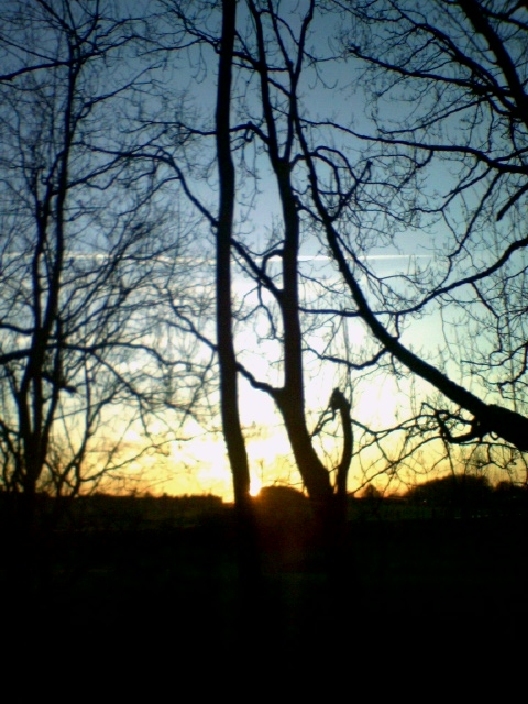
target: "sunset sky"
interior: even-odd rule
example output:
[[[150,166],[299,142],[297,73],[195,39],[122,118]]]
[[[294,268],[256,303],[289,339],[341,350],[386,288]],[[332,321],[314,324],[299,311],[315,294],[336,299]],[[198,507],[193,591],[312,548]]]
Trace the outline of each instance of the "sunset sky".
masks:
[[[60,316],[45,354],[62,350],[63,327],[69,325],[67,368],[71,388],[61,385],[52,435],[59,464],[80,451],[89,408],[102,404],[89,432],[85,466],[94,475],[108,468],[100,489],[162,493],[214,493],[231,499],[231,481],[218,414],[218,375],[212,347],[216,344],[214,239],[219,197],[215,123],[220,15],[214,3],[188,3],[186,28],[170,3],[138,3],[142,36],[138,43],[122,41],[122,25],[109,16],[92,26],[83,5],[76,6],[80,24],[108,50],[102,62],[90,41],[72,106],[79,110],[68,168],[65,265],[55,279],[50,262],[61,249],[49,227],[38,276],[30,276],[46,185],[55,183],[67,92],[65,62],[26,72],[38,51],[26,52],[29,38],[44,57],[60,56],[67,46],[63,26],[43,3],[31,4],[26,24],[17,11],[9,19],[12,36],[0,57],[16,76],[0,83],[6,102],[0,134],[4,180],[0,186],[3,245],[0,254],[1,352],[33,350],[31,318],[46,307],[47,286],[60,279]],[[446,450],[431,419],[434,408],[445,408],[446,399],[386,354],[377,359],[379,344],[359,316],[351,293],[331,256],[306,166],[313,157],[328,213],[333,213],[346,260],[371,309],[394,338],[486,403],[523,404],[513,382],[521,356],[524,249],[481,283],[450,289],[450,285],[490,266],[515,238],[518,201],[505,218],[486,216],[487,188],[492,177],[467,157],[405,147],[398,152],[396,136],[454,143],[467,135],[498,153],[507,141],[465,97],[432,95],[403,80],[365,74],[365,63],[354,56],[352,40],[365,41],[359,20],[336,4],[316,3],[296,92],[301,126],[288,157],[300,228],[298,263],[306,417],[310,432],[327,421],[312,443],[330,472],[340,460],[342,434],[338,419],[325,415],[333,388],[340,388],[352,404],[354,451],[348,489],[359,490],[372,480],[390,492],[461,463],[470,448],[453,448],[454,465],[439,460]],[[239,362],[256,381],[277,388],[283,384],[283,321],[271,288],[281,289],[282,203],[269,157],[254,29],[247,3],[239,3],[231,106],[231,142],[236,178],[234,238],[239,246],[232,259],[235,350]],[[270,398],[239,377],[239,400],[254,487],[281,481],[302,488],[281,418]],[[308,2],[275,4],[281,20],[274,26],[262,3],[271,100],[280,147],[288,141],[289,73]],[[24,364],[14,355],[3,381],[0,411],[16,437]],[[40,401],[30,408],[52,408],[51,369],[42,361]],[[477,37],[466,47],[495,67]],[[263,267],[273,285],[266,290],[254,272]],[[128,3],[115,2],[107,12],[132,12]],[[494,308],[512,310],[512,321],[503,322]],[[488,212],[495,213],[509,192],[506,187]],[[429,127],[411,129],[418,113]],[[310,142],[310,158],[301,149],[303,138]],[[419,426],[404,425],[422,412]],[[52,210],[59,200],[55,194],[46,206]],[[418,3],[411,11],[423,19]],[[465,233],[473,216],[478,224]]]

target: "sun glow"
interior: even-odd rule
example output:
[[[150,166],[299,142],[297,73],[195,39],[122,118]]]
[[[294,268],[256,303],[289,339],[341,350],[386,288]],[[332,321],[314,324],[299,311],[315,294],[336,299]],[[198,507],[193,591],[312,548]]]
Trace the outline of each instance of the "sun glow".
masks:
[[[253,498],[259,495],[262,488],[262,483],[261,479],[252,472],[251,471],[250,482],[250,494]]]

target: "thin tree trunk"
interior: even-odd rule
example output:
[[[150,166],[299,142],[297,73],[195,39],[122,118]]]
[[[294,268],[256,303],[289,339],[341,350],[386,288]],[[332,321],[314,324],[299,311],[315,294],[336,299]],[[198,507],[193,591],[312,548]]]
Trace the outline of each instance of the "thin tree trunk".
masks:
[[[238,544],[241,575],[245,592],[251,592],[258,573],[258,556],[256,552],[256,538],[250,493],[250,474],[239,410],[236,360],[234,348],[231,291],[231,248],[235,186],[235,178],[230,139],[230,116],[233,50],[235,30],[236,0],[222,0],[222,30],[218,82],[216,117],[216,132],[220,198],[216,245],[217,268],[216,273],[217,320],[217,336],[220,373],[220,395],[222,426],[232,474],[235,508],[237,519]]]

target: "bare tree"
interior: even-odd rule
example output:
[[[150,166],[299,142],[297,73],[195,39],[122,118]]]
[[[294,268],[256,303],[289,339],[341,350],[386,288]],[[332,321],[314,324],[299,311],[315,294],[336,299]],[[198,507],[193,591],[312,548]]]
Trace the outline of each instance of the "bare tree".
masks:
[[[247,457],[239,413],[238,376],[233,339],[232,289],[231,278],[231,244],[233,236],[233,217],[235,198],[235,176],[231,150],[230,127],[232,68],[235,33],[235,15],[236,3],[232,0],[225,0],[222,5],[222,31],[220,48],[216,118],[216,129],[220,200],[219,204],[216,243],[216,257],[217,345],[219,361],[222,425],[232,470],[235,504],[242,509],[249,500],[250,478]]]
[[[441,434],[451,442],[477,441],[491,434],[507,441],[520,451],[528,450],[526,410],[518,401],[526,382],[526,321],[524,299],[526,232],[523,214],[528,190],[526,152],[528,127],[526,86],[528,21],[524,4],[465,1],[428,4],[427,13],[415,2],[356,3],[342,18],[352,20],[341,36],[344,51],[367,65],[362,85],[370,111],[367,130],[330,122],[328,128],[360,143],[369,167],[362,172],[352,199],[341,187],[325,190],[320,174],[321,148],[314,143],[315,126],[299,117],[299,133],[310,174],[310,186],[318,217],[355,308],[376,340],[403,366],[427,381],[455,405],[437,411]],[[379,237],[390,246],[407,241],[410,233],[428,238],[430,265],[408,273],[395,284],[377,278],[357,262],[363,248],[350,232],[348,214],[358,212],[364,239]],[[445,364],[436,363],[429,350],[417,355],[400,334],[411,321],[431,314],[443,324]],[[331,162],[336,170],[346,157],[342,152]]]
[[[224,386],[229,393],[227,432],[236,435],[235,495],[247,496],[248,471],[238,413],[237,388],[233,367],[254,387],[269,395],[280,412],[307,490],[326,516],[333,514],[333,494],[341,492],[352,452],[347,425],[355,424],[357,441],[367,450],[390,440],[391,433],[407,433],[396,456],[386,457],[386,467],[392,470],[429,439],[470,442],[498,436],[521,452],[525,449],[525,422],[519,391],[523,386],[525,341],[522,303],[525,239],[517,219],[525,194],[523,103],[525,10],[520,5],[507,12],[483,4],[491,29],[475,18],[474,3],[439,3],[426,18],[415,3],[356,3],[352,9],[337,2],[306,2],[292,11],[271,1],[239,3],[237,22],[222,33],[222,14],[208,4],[161,3],[168,12],[157,51],[167,53],[188,71],[187,55],[195,70],[184,99],[196,88],[199,107],[191,119],[159,117],[157,136],[130,154],[173,172],[191,204],[222,243],[219,293],[218,340],[209,347],[222,347]],[[329,412],[349,409],[351,388],[390,376],[405,385],[409,371],[427,382],[420,390],[425,401],[436,388],[442,396],[375,433],[360,423],[353,404],[343,437],[343,451],[334,466],[325,466],[314,445],[326,423],[325,409],[307,408],[307,389],[317,374],[334,376]],[[467,330],[484,343],[460,359],[460,333]],[[401,257],[402,269],[387,273],[377,264],[381,256]],[[219,54],[221,66],[214,105],[207,95]],[[228,276],[227,237],[231,237],[236,286]],[[243,338],[248,329],[262,350],[259,360]],[[184,157],[175,157],[172,146],[194,140]],[[430,325],[445,334],[423,338]],[[221,191],[220,212],[215,214],[216,187]],[[339,466],[339,480],[332,483],[331,472]],[[350,329],[361,341],[350,343]],[[416,237],[424,246],[417,254]]]
[[[201,200],[199,206],[217,233],[218,349],[221,369],[231,369],[230,381],[224,380],[222,386],[230,413],[237,413],[235,367],[257,388],[271,395],[283,415],[295,455],[311,494],[324,503],[331,494],[329,478],[312,448],[310,434],[304,416],[304,401],[302,336],[299,317],[298,266],[300,218],[289,174],[289,160],[294,158],[291,148],[293,114],[284,146],[281,142],[283,128],[274,123],[279,118],[273,113],[269,93],[275,69],[269,62],[265,45],[273,40],[262,25],[259,10],[251,3],[247,4],[252,22],[247,39],[242,35],[243,9],[239,8],[239,21],[235,28],[232,6],[229,2],[223,9],[223,40],[226,36],[227,20],[229,16],[229,42],[221,42],[216,124],[193,129],[196,134],[208,139],[216,133],[221,202],[218,219],[214,217]],[[262,289],[272,296],[280,311],[284,349],[285,387],[271,385],[254,375],[238,353],[236,363],[231,347],[232,288],[228,274],[233,247],[237,256],[239,277],[241,270]],[[233,223],[233,209],[239,209],[243,198],[257,185],[241,186],[242,174],[235,175],[233,156],[240,156],[243,171],[247,160],[246,148],[253,149],[258,140],[267,153],[277,182],[283,207],[281,215],[286,231],[284,247],[271,245],[267,252],[255,253],[234,233],[240,226],[239,222]],[[232,96],[231,78],[233,64],[238,89],[242,75],[247,74],[252,82],[258,78],[256,98],[263,111],[262,120],[266,133],[255,124],[246,121],[249,95],[238,105]],[[211,28],[216,24],[209,14],[209,25],[198,11],[192,16],[173,6],[173,12],[189,34],[205,48],[218,43]],[[265,269],[270,259],[281,259],[283,288],[276,285]],[[241,474],[234,467],[235,481],[243,488],[235,490],[235,496],[243,495],[249,491],[249,474],[246,468]],[[237,419],[224,417],[224,430],[226,437],[240,425]],[[242,468],[246,465],[243,443],[239,443],[241,448],[238,463]],[[230,127],[230,113],[234,114],[236,122]],[[241,311],[235,314],[238,320],[246,314]],[[259,326],[252,315],[251,326]],[[299,57],[303,56],[302,35]],[[311,23],[308,16],[304,33]],[[192,127],[185,125],[185,129],[193,131]]]
[[[129,144],[130,106],[136,100],[149,66],[136,57],[133,19],[116,16],[100,3],[36,2],[7,4],[2,11],[1,147],[0,216],[1,237],[0,262],[0,448],[2,489],[22,496],[22,524],[31,526],[35,516],[35,496],[44,489],[58,496],[73,495],[108,478],[123,476],[122,467],[175,435],[170,430],[164,439],[151,432],[156,417],[177,425],[179,409],[184,415],[192,407],[193,391],[202,384],[208,368],[179,355],[180,339],[175,341],[164,321],[171,315],[181,274],[190,275],[194,266],[182,224],[174,225],[175,210],[162,202],[162,188],[151,169],[123,157]],[[126,447],[127,432],[145,433],[146,443]],[[180,306],[189,303],[179,287]],[[174,392],[168,397],[167,380],[170,376]]]
[[[153,145],[137,154],[172,167],[185,189],[190,201],[217,234],[218,351],[224,375],[221,385],[229,415],[224,416],[224,434],[238,437],[238,461],[231,457],[236,497],[248,496],[249,476],[238,416],[237,385],[232,365],[253,387],[271,396],[282,417],[301,476],[324,524],[328,527],[345,513],[336,509],[335,495],[345,505],[347,478],[353,452],[350,403],[341,387],[344,375],[337,371],[337,383],[329,388],[330,402],[321,419],[309,419],[306,410],[306,360],[317,361],[318,366],[339,364],[349,372],[363,373],[378,362],[384,352],[371,347],[362,359],[351,361],[350,356],[332,357],[331,341],[349,313],[335,308],[336,286],[328,281],[329,263],[324,280],[320,280],[311,261],[304,265],[301,249],[315,241],[314,260],[325,246],[313,233],[308,209],[304,204],[306,179],[302,174],[302,149],[296,135],[300,96],[299,87],[307,61],[317,62],[307,49],[317,3],[307,3],[306,11],[282,16],[272,3],[249,3],[239,7],[236,26],[229,7],[224,7],[224,23],[229,13],[229,58],[221,50],[215,123],[204,109],[196,122],[180,121],[178,135],[192,135],[205,146],[185,163],[172,157],[167,146]],[[183,29],[170,46],[193,46],[196,64],[211,65],[209,51],[227,43],[219,41],[221,16],[197,5],[185,12],[175,3],[165,3],[176,26]],[[255,234],[250,221],[261,210],[258,168],[269,169],[278,198],[273,208],[278,226],[273,225],[268,239],[266,222],[259,235],[268,240],[263,247],[250,243]],[[326,467],[316,451],[314,440],[337,414],[343,425],[343,450],[334,466]],[[210,150],[205,145],[215,137],[217,141],[218,174],[221,203],[218,219],[203,193],[203,179],[211,174]],[[250,351],[243,341],[247,323],[263,348],[272,342],[274,358],[266,359],[270,377],[254,371]],[[229,274],[233,251],[236,263],[237,290],[247,292],[236,295]],[[327,335],[326,352],[317,351],[314,340]],[[236,320],[234,345],[231,337],[232,317]],[[284,375],[281,384],[272,365]],[[330,481],[334,469],[338,479]]]

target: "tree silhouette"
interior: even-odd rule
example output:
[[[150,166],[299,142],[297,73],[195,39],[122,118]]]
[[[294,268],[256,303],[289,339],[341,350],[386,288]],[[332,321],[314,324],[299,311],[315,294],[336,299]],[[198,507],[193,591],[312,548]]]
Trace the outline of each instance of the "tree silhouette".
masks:
[[[9,2],[2,9],[0,93],[1,97],[0,266],[0,434],[1,490],[21,497],[21,523],[31,526],[35,516],[35,494],[42,490],[60,497],[75,495],[110,478],[123,478],[123,468],[159,441],[154,437],[145,447],[126,447],[126,431],[142,427],[148,432],[154,413],[188,409],[193,396],[182,392],[179,402],[166,398],[166,378],[197,388],[205,372],[178,355],[180,342],[164,349],[157,343],[171,335],[162,319],[169,316],[179,274],[192,268],[183,262],[185,242],[167,229],[171,210],[155,201],[158,188],[147,168],[111,152],[110,147],[126,152],[130,119],[127,105],[133,100],[149,66],[138,59],[132,68],[122,71],[125,60],[137,54],[132,22],[95,3],[91,8],[82,3]]]
[[[247,245],[235,243],[236,251],[263,288],[274,295],[283,314],[285,379],[289,360],[294,371],[303,369],[294,335],[300,310],[311,310],[297,299],[297,282],[302,276],[296,248],[300,222],[326,234],[326,242],[345,288],[333,291],[326,315],[363,319],[379,349],[355,365],[359,369],[388,360],[398,375],[405,369],[425,380],[442,394],[426,423],[418,423],[418,432],[438,434],[448,443],[497,443],[512,446],[520,453],[526,451],[527,424],[522,398],[526,375],[526,333],[523,301],[526,237],[522,216],[527,190],[526,9],[520,4],[509,9],[472,1],[449,4],[433,3],[434,11],[426,15],[413,3],[357,3],[348,13],[338,2],[324,8],[340,17],[342,49],[354,58],[353,68],[366,65],[362,86],[366,99],[368,129],[359,132],[348,119],[312,118],[313,107],[299,94],[302,72],[318,63],[313,50],[307,50],[306,34],[321,6],[309,2],[296,39],[291,23],[271,2],[262,7],[250,3],[258,50],[253,57],[241,52],[241,65],[254,67],[261,83],[262,124],[245,124],[264,144],[276,176],[283,211],[284,239],[266,253],[263,267],[252,261]],[[369,263],[369,253],[384,247],[393,253],[409,243],[409,233],[430,235],[425,265],[393,277],[381,277]],[[439,360],[430,349],[418,355],[402,332],[429,315],[442,320],[445,357]],[[310,474],[310,448],[295,451],[304,435],[289,416],[292,399],[302,398],[300,382],[285,393],[286,404],[281,407],[279,392],[266,388],[277,396],[302,473]],[[282,289],[267,275],[266,260],[283,258]],[[460,369],[463,383],[454,380],[454,369]],[[290,271],[292,289],[286,291]]]
[[[347,196],[341,189],[324,195],[317,179],[317,148],[305,146],[305,155],[310,166],[312,194],[331,249],[354,305],[373,335],[398,362],[436,387],[456,407],[436,409],[439,432],[450,442],[478,441],[492,433],[525,452],[528,425],[519,395],[526,382],[526,319],[522,302],[527,239],[523,219],[527,182],[526,146],[528,122],[526,84],[528,22],[524,5],[465,0],[448,4],[432,2],[426,12],[413,2],[356,3],[350,10],[351,25],[342,34],[342,48],[365,64],[364,84],[372,129],[363,132],[332,125],[361,141],[370,167],[363,177],[363,187],[384,217],[386,235],[395,239],[403,227],[416,232],[437,231],[438,245],[431,244],[435,265],[404,276],[404,292],[386,287],[369,275],[369,285],[376,286],[378,304],[369,299],[349,259],[356,254],[332,210],[333,203]],[[444,316],[445,343],[464,379],[473,378],[473,384],[455,382],[451,375],[404,343],[399,332],[414,315],[423,316],[435,310]],[[358,208],[366,207],[368,196]]]

